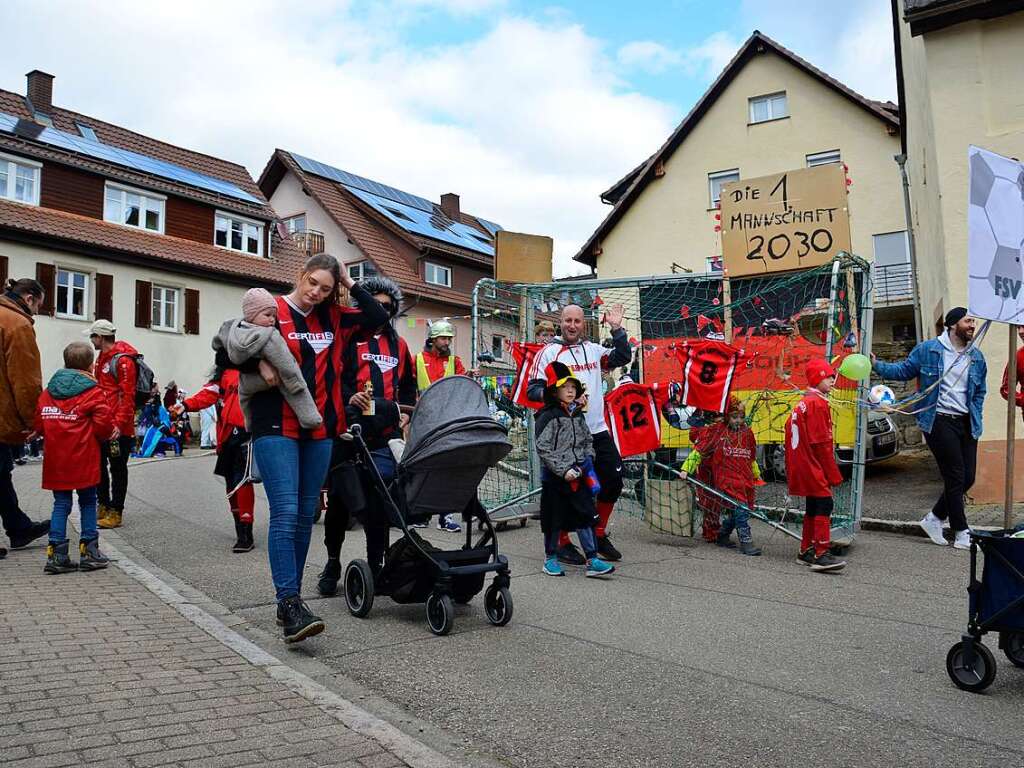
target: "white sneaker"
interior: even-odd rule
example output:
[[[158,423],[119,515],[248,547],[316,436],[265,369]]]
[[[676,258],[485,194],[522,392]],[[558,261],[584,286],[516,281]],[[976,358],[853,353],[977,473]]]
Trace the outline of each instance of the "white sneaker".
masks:
[[[953,542],[953,548],[961,550],[969,550],[971,545],[970,532],[969,530],[958,531]]]
[[[920,527],[924,530],[933,543],[937,545],[946,546],[948,543],[943,535],[943,531],[942,522],[930,512],[919,522]]]

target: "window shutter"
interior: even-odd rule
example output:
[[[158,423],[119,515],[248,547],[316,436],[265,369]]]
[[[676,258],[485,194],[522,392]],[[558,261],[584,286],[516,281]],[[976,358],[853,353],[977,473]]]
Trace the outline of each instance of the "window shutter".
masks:
[[[5,291],[8,277],[8,257],[4,256],[0,256],[0,291]]]
[[[38,314],[43,315],[53,316],[55,311],[56,273],[55,265],[42,263],[36,263],[36,279],[43,286],[45,293],[44,302]]]
[[[152,317],[152,285],[149,281],[136,280],[135,327],[142,328],[150,328]]]
[[[96,294],[95,299],[95,319],[104,319],[113,321],[113,313],[112,309],[113,297],[113,275],[97,273],[95,277]]]
[[[200,306],[200,294],[198,290],[192,289],[185,289],[185,333],[195,335],[200,334],[200,320],[199,316]]]

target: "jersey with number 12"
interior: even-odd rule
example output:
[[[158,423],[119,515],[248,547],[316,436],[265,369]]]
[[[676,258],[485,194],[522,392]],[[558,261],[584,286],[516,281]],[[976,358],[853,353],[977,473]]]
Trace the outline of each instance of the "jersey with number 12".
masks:
[[[618,386],[605,396],[605,417],[615,444],[622,457],[634,456],[658,449],[661,441],[661,424],[658,408],[652,387],[636,383],[629,383]]]
[[[745,352],[723,342],[712,340],[703,340],[687,343],[674,351],[683,369],[683,400],[686,405],[719,413],[725,412],[732,383],[737,365],[748,356]]]

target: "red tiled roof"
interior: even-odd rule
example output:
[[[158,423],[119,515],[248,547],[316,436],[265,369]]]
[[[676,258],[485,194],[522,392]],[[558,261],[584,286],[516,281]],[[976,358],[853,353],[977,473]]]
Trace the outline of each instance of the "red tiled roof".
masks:
[[[659,149],[648,160],[639,171],[633,171],[608,190],[620,194],[610,212],[573,258],[577,261],[594,267],[596,263],[594,248],[615,225],[645,187],[655,176],[655,168],[660,163],[664,163],[685,139],[689,133],[728,86],[739,72],[755,55],[770,50],[852,102],[870,113],[892,128],[898,130],[900,126],[898,111],[894,113],[888,104],[867,99],[756,29],[718,77]],[[623,191],[617,188],[628,180],[628,187]]]
[[[409,237],[407,233],[368,213],[369,206],[360,205],[358,199],[349,193],[338,183],[303,171],[287,152],[279,149],[275,153],[260,179],[266,179],[273,163],[280,162],[299,179],[310,194],[352,241],[382,272],[396,281],[406,293],[462,307],[470,306],[471,298],[463,292],[425,283],[414,267],[414,261],[417,256],[418,239]]]
[[[92,127],[101,143],[135,152],[229,182],[265,203],[259,205],[211,194],[206,191],[122,168],[96,159],[64,152],[58,149],[4,135],[4,145],[13,148],[31,147],[34,156],[66,162],[87,169],[114,175],[153,187],[227,207],[273,218],[274,213],[246,168],[242,165],[166,143],[80,113],[54,106],[48,114],[56,129],[80,136],[76,122]],[[33,119],[23,96],[0,88],[0,110],[21,119]]]
[[[281,286],[291,285],[302,264],[302,256],[290,238],[282,239],[272,232],[271,258],[261,258],[190,240],[152,233],[100,220],[60,211],[0,199],[0,233],[17,238],[39,240],[79,250],[95,251],[95,255],[112,259],[128,257],[148,259],[178,271],[234,278],[231,282],[270,284]]]

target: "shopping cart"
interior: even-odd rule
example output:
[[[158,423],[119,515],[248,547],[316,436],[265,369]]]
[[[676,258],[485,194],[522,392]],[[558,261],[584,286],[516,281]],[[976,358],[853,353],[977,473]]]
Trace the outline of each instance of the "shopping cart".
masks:
[[[987,632],[999,632],[999,646],[1013,665],[1024,668],[1024,538],[1016,538],[1012,535],[1024,530],[1024,525],[1016,529],[990,532],[971,532],[968,630],[948,652],[946,661],[947,671],[954,684],[965,691],[981,692],[995,680],[997,665],[992,651],[980,641]],[[985,555],[982,579],[978,579],[978,549]]]

